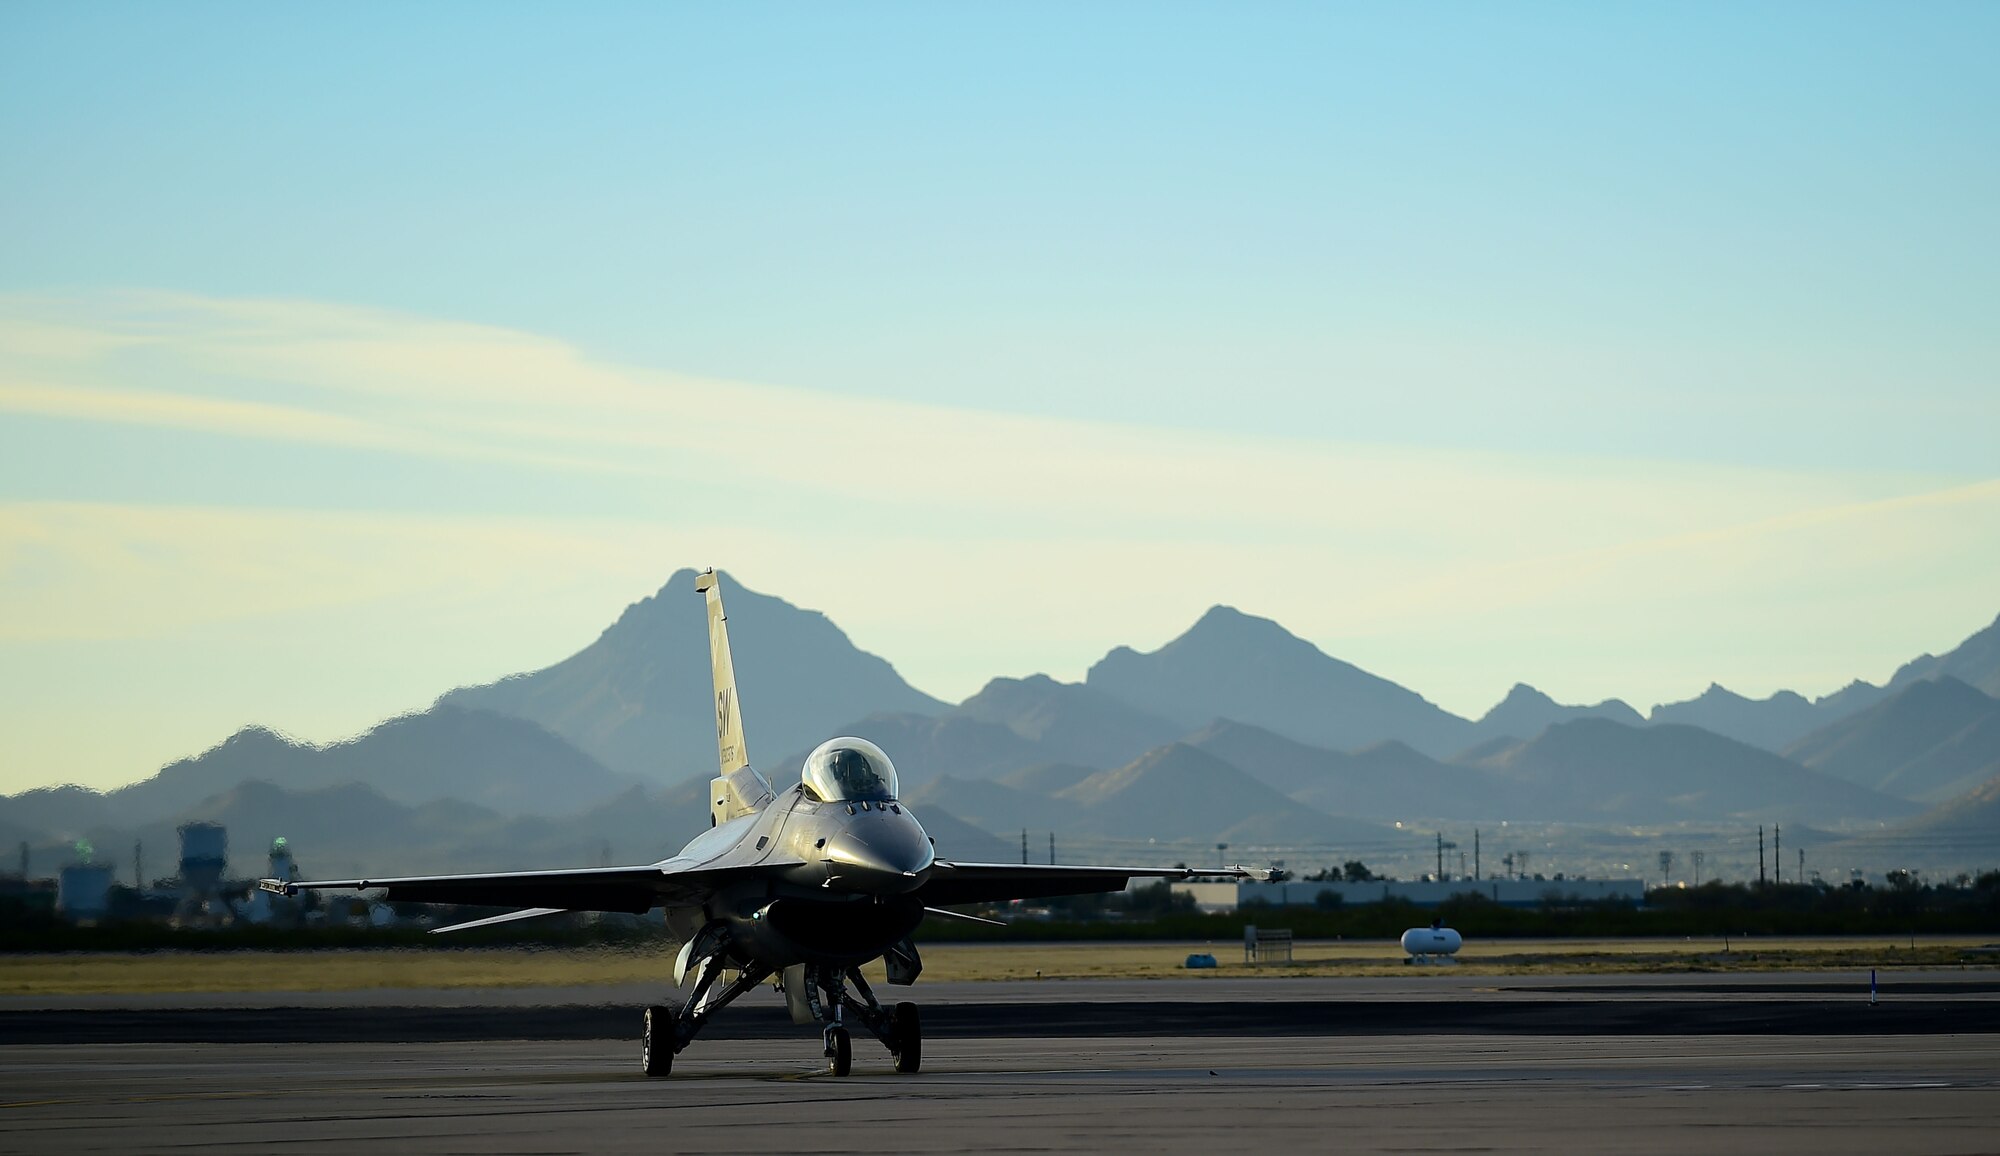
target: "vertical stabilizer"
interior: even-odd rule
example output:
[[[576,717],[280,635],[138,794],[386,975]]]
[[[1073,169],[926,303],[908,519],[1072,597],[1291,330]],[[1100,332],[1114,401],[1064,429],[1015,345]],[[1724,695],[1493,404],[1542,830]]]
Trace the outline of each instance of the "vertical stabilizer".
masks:
[[[719,761],[719,770],[710,792],[713,825],[760,810],[773,797],[767,782],[749,764],[744,738],[727,627],[718,576],[711,567],[697,576],[696,589],[705,595],[713,677]]]

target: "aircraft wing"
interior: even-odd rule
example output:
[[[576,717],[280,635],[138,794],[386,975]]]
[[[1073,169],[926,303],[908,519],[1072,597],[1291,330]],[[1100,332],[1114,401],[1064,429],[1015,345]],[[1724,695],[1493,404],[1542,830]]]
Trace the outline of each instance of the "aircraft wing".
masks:
[[[914,894],[928,907],[1121,891],[1136,877],[1180,881],[1199,876],[1255,880],[1269,874],[1237,866],[1219,869],[1165,868],[1115,866],[965,863],[937,860],[926,882]]]
[[[294,882],[261,880],[260,888],[282,894],[294,894],[302,890],[385,889],[388,901],[563,910],[643,913],[654,907],[697,902],[715,888],[750,873],[759,874],[796,864],[766,862],[753,865],[680,868],[672,861],[652,865],[541,871]]]

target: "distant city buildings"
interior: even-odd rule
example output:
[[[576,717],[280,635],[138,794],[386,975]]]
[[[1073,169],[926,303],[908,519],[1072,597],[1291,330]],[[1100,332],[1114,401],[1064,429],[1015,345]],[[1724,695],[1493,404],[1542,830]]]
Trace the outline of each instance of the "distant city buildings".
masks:
[[[1443,881],[1400,881],[1334,882],[1290,881],[1278,883],[1175,883],[1174,892],[1192,897],[1203,913],[1225,913],[1256,905],[1313,907],[1361,905],[1396,900],[1434,907],[1456,897],[1475,896],[1509,907],[1533,908],[1546,903],[1624,901],[1643,902],[1645,885],[1642,879],[1540,881],[1536,880],[1459,880]]]

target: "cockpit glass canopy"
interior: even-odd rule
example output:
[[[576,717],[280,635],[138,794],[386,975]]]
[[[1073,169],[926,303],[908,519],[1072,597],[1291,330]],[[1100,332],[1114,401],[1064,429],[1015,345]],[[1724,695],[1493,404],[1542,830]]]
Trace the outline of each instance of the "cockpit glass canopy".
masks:
[[[864,739],[843,736],[823,743],[806,760],[802,776],[804,788],[815,799],[826,802],[842,802],[864,800],[891,800],[897,798],[898,782],[892,762],[880,748]]]

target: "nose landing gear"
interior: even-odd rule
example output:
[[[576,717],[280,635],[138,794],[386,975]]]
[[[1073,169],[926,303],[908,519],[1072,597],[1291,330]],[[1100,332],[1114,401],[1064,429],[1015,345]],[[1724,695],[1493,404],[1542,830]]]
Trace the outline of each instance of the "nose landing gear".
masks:
[[[814,1018],[824,1023],[825,1049],[831,1075],[844,1076],[851,1072],[851,1038],[844,1021],[844,1013],[850,1012],[887,1047],[893,1057],[896,1072],[915,1073],[921,1065],[921,1027],[916,1005],[906,1002],[897,1004],[893,1012],[882,1006],[858,968],[809,967],[806,974],[807,1000]],[[855,995],[848,992],[851,983]]]
[[[828,1060],[828,1071],[832,1076],[843,1077],[850,1074],[852,1065],[851,1040],[849,1033],[843,1026],[831,1025],[825,1029],[824,1036],[825,1044],[824,1053]]]

